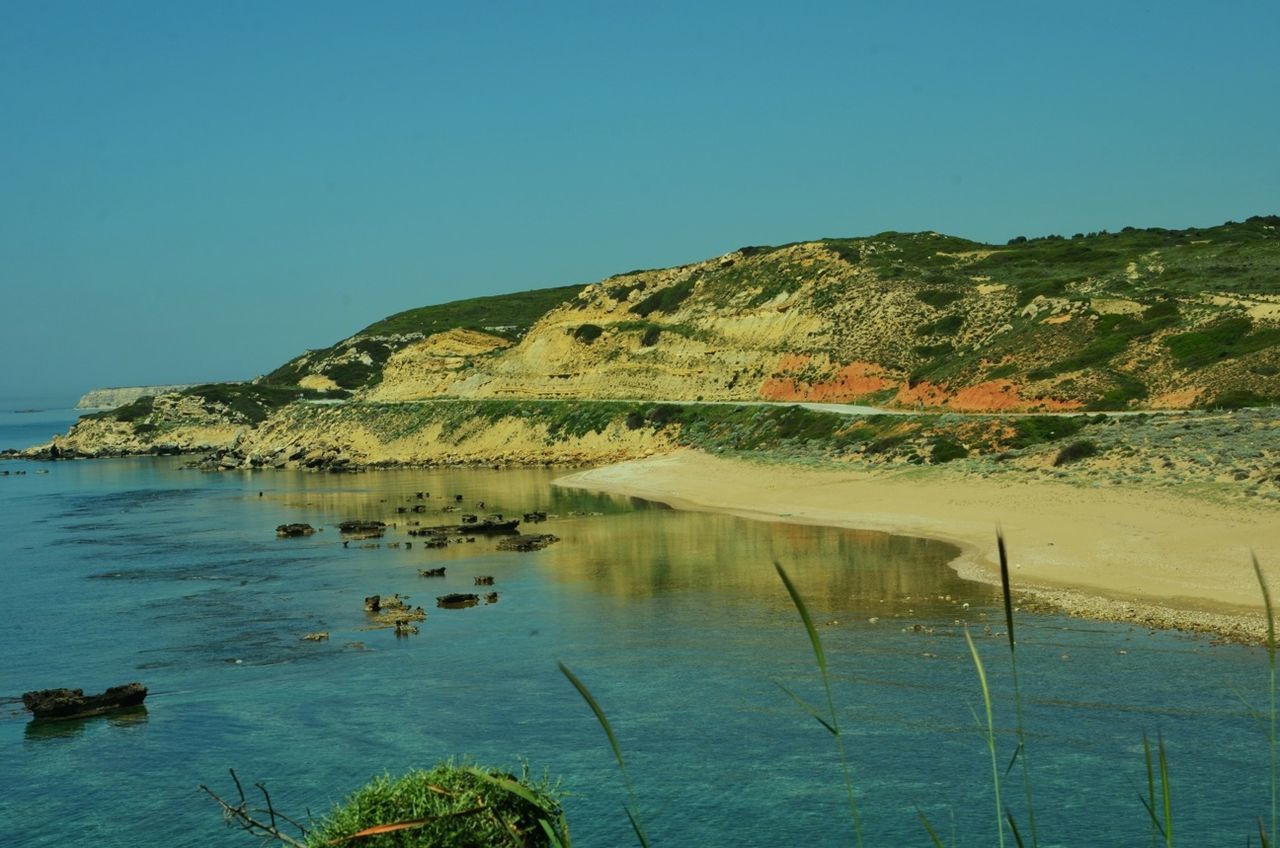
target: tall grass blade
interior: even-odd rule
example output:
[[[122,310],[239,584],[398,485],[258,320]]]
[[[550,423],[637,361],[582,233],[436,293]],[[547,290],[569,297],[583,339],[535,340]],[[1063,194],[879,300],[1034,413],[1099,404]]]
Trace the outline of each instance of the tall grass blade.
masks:
[[[1012,651],[1016,643],[1012,609],[1011,590],[1011,580],[1009,574],[1007,553],[1002,530],[997,529],[997,540],[1003,597],[1007,629],[1007,637]]]
[[[834,736],[839,736],[838,730],[821,715],[818,710],[787,687],[779,682],[775,681],[776,685],[810,715]]]
[[[497,775],[491,774],[477,767],[464,767],[463,770],[484,781],[517,796],[534,806],[541,807],[543,802],[519,782]],[[548,838],[552,848],[571,848],[571,844],[567,824],[562,814],[557,814],[554,824],[543,818],[538,818],[538,823]]]
[[[649,848],[649,842],[636,808],[634,788],[627,770],[619,742],[603,710],[589,690],[570,670],[564,663],[560,662],[558,666],[562,673],[576,689],[592,711],[607,737],[623,777],[628,799],[626,807],[626,812],[642,848]]]
[[[1268,720],[1268,735],[1270,754],[1270,791],[1271,813],[1270,844],[1277,844],[1277,813],[1277,789],[1278,785],[1277,762],[1277,650],[1274,612],[1268,586],[1255,553],[1251,553],[1253,568],[1262,593],[1267,621],[1267,648],[1270,668],[1269,689],[1270,704]]]
[[[1012,812],[1006,808],[1006,817],[1013,837],[1018,848],[1024,848],[1023,840],[1018,829]]]
[[[1258,822],[1258,829],[1260,840],[1260,844],[1261,848],[1269,848],[1270,844],[1269,840],[1268,840],[1265,828],[1265,823],[1262,817],[1259,817]]]
[[[1158,733],[1158,757],[1164,827],[1163,829],[1166,848],[1170,848],[1173,844],[1173,827],[1171,797],[1171,789],[1169,781],[1168,763],[1162,734]]]
[[[1144,732],[1143,743],[1148,779],[1148,798],[1140,798],[1150,817],[1152,824],[1152,844],[1156,845],[1158,836],[1163,838],[1166,848],[1171,848],[1173,841],[1172,799],[1167,757],[1162,735],[1158,733],[1158,740],[1156,761],[1154,767],[1149,740]],[[1160,794],[1157,799],[1155,787],[1155,775],[1159,774]]]
[[[985,708],[987,728],[986,738],[991,757],[992,776],[999,846],[1004,847],[1004,823],[1000,789],[1000,778],[996,754],[995,734],[991,698],[985,670],[979,653],[966,624],[964,634],[977,670]]]
[[[1154,771],[1152,754],[1148,738],[1144,731],[1142,739],[1147,776],[1148,790],[1147,798],[1140,797],[1150,817],[1152,828],[1152,844],[1153,848],[1158,845],[1159,838],[1164,832],[1156,812],[1156,803]]]
[[[917,809],[917,816],[930,838],[933,845],[937,848],[945,848],[945,845],[927,817],[921,810]]]
[[[811,710],[811,714],[821,722],[835,738],[841,762],[857,846],[863,845],[860,817],[848,759],[835,708],[825,656],[821,642],[808,609],[799,592],[780,563],[775,561],[774,566],[801,618],[812,647],[821,676],[827,700],[830,722],[823,720],[808,705],[796,698],[802,705]]]
[[[1010,652],[1011,672],[1014,689],[1016,735],[1018,742],[1013,759],[1021,758],[1022,770],[1028,822],[1033,848],[1038,848],[1038,833],[1034,805],[1029,762],[1027,757],[1020,687],[1017,666],[1016,641],[1012,602],[1011,582],[1006,547],[1002,530],[997,529],[997,543],[1000,566],[1001,582],[1007,629],[1007,636]],[[1011,758],[1010,769],[1014,762]]]

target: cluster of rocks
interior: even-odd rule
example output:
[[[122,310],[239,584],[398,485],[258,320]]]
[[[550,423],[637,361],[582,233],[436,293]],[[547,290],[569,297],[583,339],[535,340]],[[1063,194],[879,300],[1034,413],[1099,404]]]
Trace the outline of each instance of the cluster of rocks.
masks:
[[[216,449],[188,466],[204,470],[221,471],[251,469],[309,469],[340,473],[348,473],[366,470],[363,465],[342,451],[334,448],[318,447],[309,448],[281,449],[265,453],[255,452],[247,453],[233,446]]]
[[[525,552],[541,550],[558,541],[559,537],[552,534],[523,534],[500,538],[497,544],[497,550]]]
[[[419,631],[415,623],[425,620],[426,613],[421,606],[411,607],[408,598],[397,593],[390,597],[375,595],[365,597],[364,608],[371,618],[370,629],[394,628],[396,636],[416,635]]]
[[[476,534],[498,537],[497,549],[509,551],[536,551],[560,540],[553,534],[518,534],[516,528],[521,521],[494,514],[484,516],[468,513],[462,515],[460,524],[420,527],[417,520],[409,520],[406,533],[418,539],[422,548],[447,547],[452,543],[476,541]],[[371,595],[364,598],[364,610],[370,618],[369,627],[373,629],[394,629],[397,636],[407,636],[419,633],[417,623],[426,619],[426,613],[421,606],[410,606],[407,596],[397,594],[391,596]],[[354,540],[383,539],[389,525],[383,520],[358,518],[341,521],[337,525],[345,548]],[[443,609],[462,609],[497,603],[500,597],[497,590],[483,593],[453,592],[436,596],[437,607]],[[276,526],[276,535],[281,538],[305,538],[319,531],[308,523],[295,522]],[[417,569],[421,578],[446,578],[446,566]],[[303,641],[320,642],[329,640],[329,631],[316,631],[300,636]],[[473,575],[473,582],[476,587],[492,587],[497,580],[491,575]],[[547,521],[547,512],[531,511],[523,514],[524,521],[535,522]],[[464,496],[455,494],[445,499],[452,505],[444,507],[444,511],[456,511]],[[409,500],[417,505],[431,498],[429,492],[417,492]],[[412,548],[413,541],[386,542],[387,548]],[[382,547],[381,541],[359,546],[363,548]],[[484,501],[477,501],[475,506],[484,508]],[[399,507],[397,513],[408,512]]]

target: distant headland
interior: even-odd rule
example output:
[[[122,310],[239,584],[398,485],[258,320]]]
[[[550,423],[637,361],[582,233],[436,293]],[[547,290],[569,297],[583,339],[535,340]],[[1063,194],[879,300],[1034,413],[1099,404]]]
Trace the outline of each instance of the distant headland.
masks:
[[[100,388],[91,390],[84,394],[76,404],[76,409],[113,409],[133,402],[142,397],[178,392],[191,388],[194,384],[174,384],[172,385],[160,385]]]

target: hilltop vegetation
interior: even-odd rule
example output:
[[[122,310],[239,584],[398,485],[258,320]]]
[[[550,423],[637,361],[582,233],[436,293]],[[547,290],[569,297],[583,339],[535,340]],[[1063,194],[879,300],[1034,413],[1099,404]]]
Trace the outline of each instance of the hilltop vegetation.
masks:
[[[276,385],[297,385],[309,376],[332,382],[331,388],[353,390],[376,384],[381,378],[383,367],[391,355],[409,344],[430,335],[458,328],[478,330],[512,341],[520,339],[544,313],[577,295],[583,286],[570,286],[469,299],[411,309],[388,317],[327,348],[307,352],[281,366],[264,377],[261,382]]]

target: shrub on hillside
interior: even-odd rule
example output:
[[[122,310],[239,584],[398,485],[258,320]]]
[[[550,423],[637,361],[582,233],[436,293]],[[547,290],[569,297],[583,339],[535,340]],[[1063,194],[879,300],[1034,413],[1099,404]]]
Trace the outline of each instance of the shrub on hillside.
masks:
[[[932,462],[936,464],[945,463],[957,459],[965,458],[968,454],[968,450],[960,443],[954,439],[946,436],[938,436],[933,442],[930,457]]]
[[[1053,463],[1055,468],[1084,458],[1096,455],[1098,451],[1097,445],[1091,441],[1081,440],[1072,443],[1062,448],[1058,453]]]
[[[630,312],[644,317],[655,311],[667,313],[673,312],[681,303],[691,295],[698,279],[695,275],[686,280],[653,293],[630,307]]]

